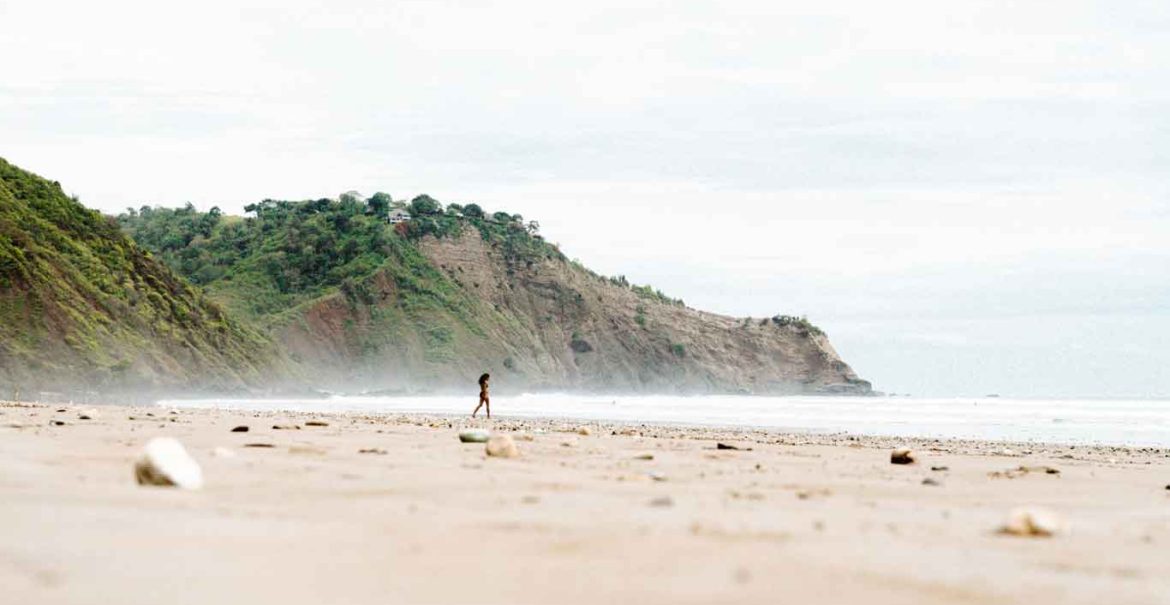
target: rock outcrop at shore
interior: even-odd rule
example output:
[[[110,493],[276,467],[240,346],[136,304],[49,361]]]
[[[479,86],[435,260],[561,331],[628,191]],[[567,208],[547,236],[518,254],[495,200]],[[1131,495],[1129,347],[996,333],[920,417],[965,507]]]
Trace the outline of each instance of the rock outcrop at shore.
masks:
[[[430,333],[413,330],[400,313],[402,286],[386,272],[376,273],[363,283],[369,305],[337,293],[314,302],[280,330],[276,337],[298,359],[339,385],[361,382],[371,389],[414,389],[473,382],[480,371],[492,372],[497,384],[530,389],[575,389],[622,392],[798,394],[803,393],[868,394],[870,389],[836,353],[825,334],[810,325],[763,318],[736,318],[705,312],[619,285],[555,254],[535,262],[515,263],[472,228],[456,237],[423,237],[418,249],[457,287],[463,313],[438,311],[427,314]]]

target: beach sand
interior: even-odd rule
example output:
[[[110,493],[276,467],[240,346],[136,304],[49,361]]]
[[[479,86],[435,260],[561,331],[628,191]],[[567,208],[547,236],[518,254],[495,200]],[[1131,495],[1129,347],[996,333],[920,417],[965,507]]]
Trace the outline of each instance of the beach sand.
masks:
[[[87,421],[78,407],[0,404],[0,583],[5,603],[137,604],[202,603],[897,603],[1170,603],[1170,452],[1162,450],[787,434],[781,432],[513,419],[477,420],[428,416],[269,413],[103,406]],[[132,466],[148,438],[176,436],[203,468],[207,485],[197,491],[136,485]],[[1052,537],[1019,537],[996,533],[1014,507],[1039,506],[1057,512],[1068,525]],[[483,444],[460,444],[457,430],[474,426],[513,434],[523,455],[513,459],[486,457]],[[918,464],[891,465],[889,450],[902,443],[915,448]],[[743,449],[716,449],[720,441]]]

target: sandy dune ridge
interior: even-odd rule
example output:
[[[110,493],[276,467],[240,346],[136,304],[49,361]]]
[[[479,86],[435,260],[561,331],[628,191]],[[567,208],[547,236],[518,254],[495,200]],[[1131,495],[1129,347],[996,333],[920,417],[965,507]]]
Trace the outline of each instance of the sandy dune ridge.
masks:
[[[1170,450],[922,440],[554,420],[478,419],[413,415],[298,414],[103,406],[90,410],[70,406],[0,403],[0,579],[6,602],[17,603],[702,603],[1170,603]],[[147,441],[158,435],[178,438],[202,467],[207,485],[196,491],[138,486],[133,463]],[[997,534],[1012,508],[1035,505],[1057,512],[1067,527],[1049,539]],[[480,426],[511,434],[522,452],[516,459],[486,457],[483,444],[459,443],[458,430]],[[890,465],[890,449],[903,443],[915,449],[916,465]]]

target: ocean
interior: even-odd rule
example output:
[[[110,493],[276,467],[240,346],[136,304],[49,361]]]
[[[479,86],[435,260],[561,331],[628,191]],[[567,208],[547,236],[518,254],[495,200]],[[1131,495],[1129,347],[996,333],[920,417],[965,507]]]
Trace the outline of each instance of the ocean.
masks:
[[[493,396],[492,405],[495,417],[547,418],[762,428],[801,432],[941,438],[961,438],[1032,442],[1170,447],[1170,400],[1040,399],[982,398],[686,396],[609,396],[562,394],[526,394],[517,396]],[[440,396],[407,396],[385,397],[343,396],[297,399],[175,399],[159,401],[159,405],[171,407],[205,407],[249,410],[344,411],[367,413],[420,413],[454,415],[468,415],[476,402],[474,394],[464,397]]]

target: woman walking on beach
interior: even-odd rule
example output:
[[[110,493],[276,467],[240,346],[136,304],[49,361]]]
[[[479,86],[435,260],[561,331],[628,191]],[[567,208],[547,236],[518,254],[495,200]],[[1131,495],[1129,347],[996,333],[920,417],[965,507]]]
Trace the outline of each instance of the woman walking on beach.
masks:
[[[489,384],[490,374],[484,373],[479,378],[478,383],[480,387],[479,402],[472,414],[473,419],[480,408],[481,407],[486,407],[487,418],[490,419],[490,409]]]

